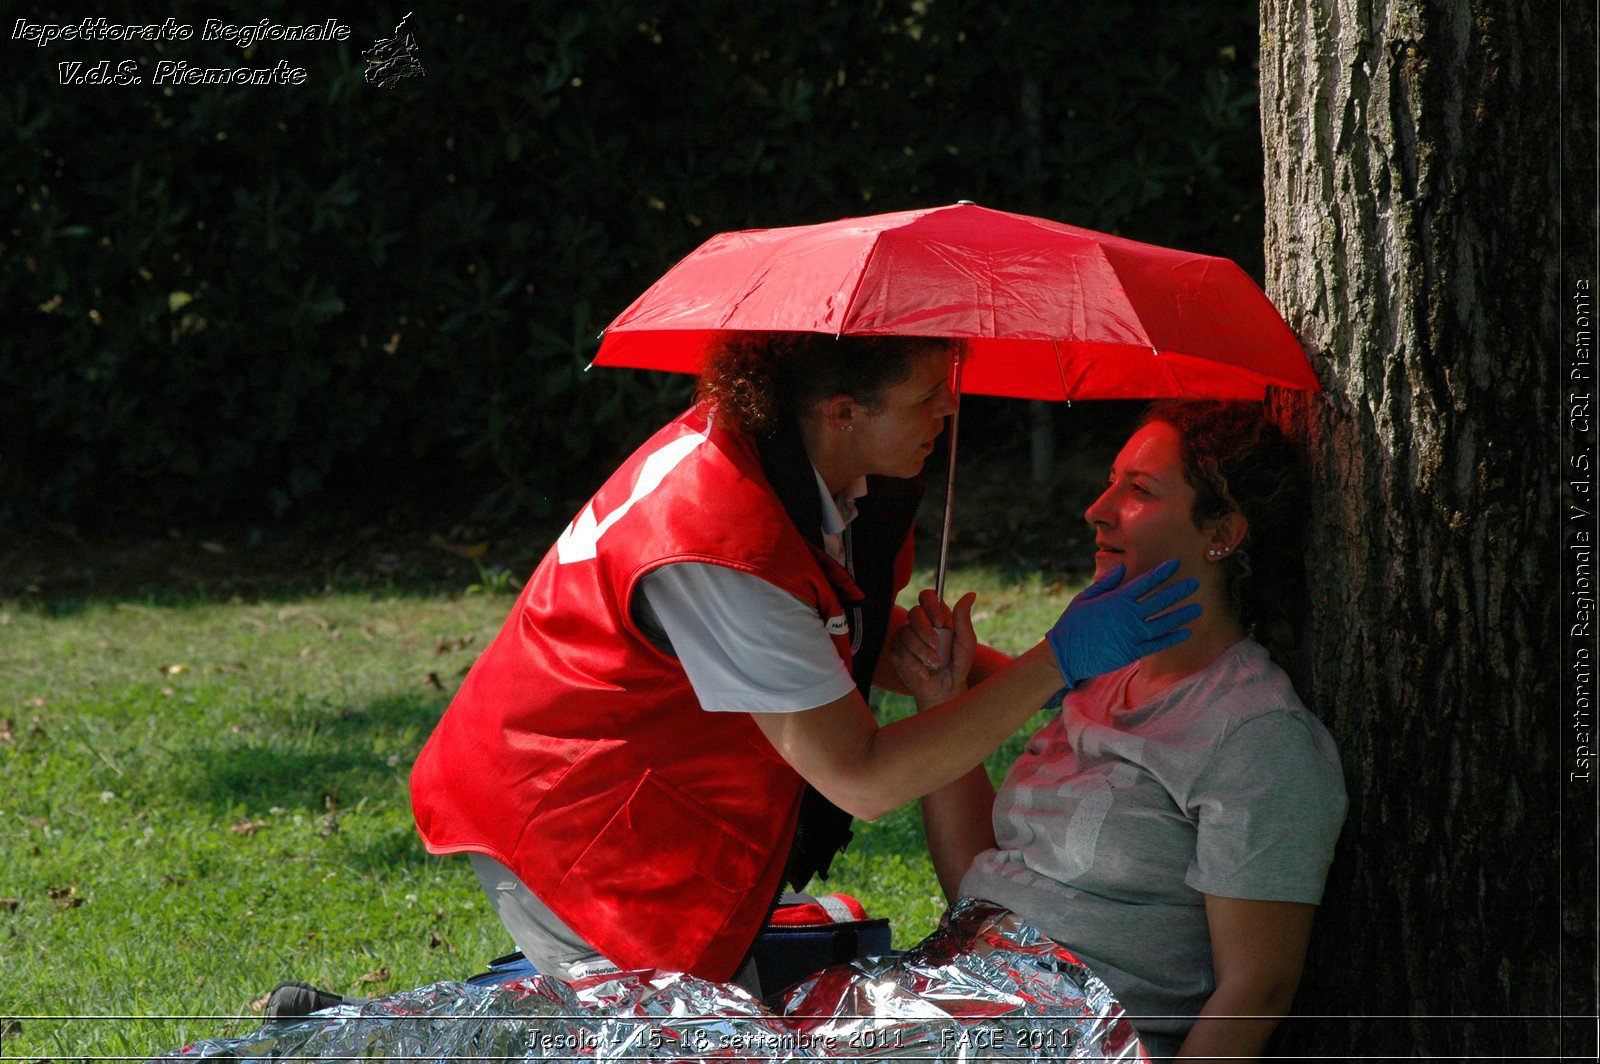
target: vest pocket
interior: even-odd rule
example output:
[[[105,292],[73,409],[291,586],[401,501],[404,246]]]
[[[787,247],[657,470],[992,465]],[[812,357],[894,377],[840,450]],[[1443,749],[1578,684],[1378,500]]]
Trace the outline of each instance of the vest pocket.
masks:
[[[564,876],[551,900],[552,908],[584,911],[607,933],[593,935],[592,943],[624,964],[651,963],[685,968],[695,960],[767,866],[770,854],[690,797],[649,769],[638,784]],[[620,944],[608,950],[599,940],[608,938]]]

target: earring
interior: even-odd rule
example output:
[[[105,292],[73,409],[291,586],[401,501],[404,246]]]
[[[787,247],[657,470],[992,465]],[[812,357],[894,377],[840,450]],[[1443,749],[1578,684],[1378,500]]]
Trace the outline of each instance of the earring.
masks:
[[[847,423],[841,427],[844,429],[842,430],[848,433],[853,431],[853,423]]]
[[[1229,552],[1225,547],[1224,549],[1212,548],[1207,551],[1207,556],[1214,559],[1221,558]]]

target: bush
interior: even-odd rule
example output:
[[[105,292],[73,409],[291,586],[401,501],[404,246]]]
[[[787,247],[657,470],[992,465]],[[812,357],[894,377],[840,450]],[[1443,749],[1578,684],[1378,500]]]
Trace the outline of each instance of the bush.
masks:
[[[1260,271],[1260,154],[1255,105],[1255,6],[1244,2],[1150,13],[1134,4],[1013,6],[1005,16],[974,2],[765,6],[709,0],[693,6],[650,3],[543,4],[535,17],[424,14],[412,21],[426,75],[382,90],[363,81],[361,50],[400,19],[402,7],[354,24],[346,44],[261,42],[249,50],[199,39],[159,44],[13,43],[13,78],[0,103],[0,162],[14,178],[14,210],[0,249],[0,283],[9,322],[0,346],[0,520],[44,517],[89,522],[134,512],[154,520],[289,513],[312,504],[362,510],[412,501],[481,517],[562,513],[688,396],[688,379],[619,371],[584,373],[601,327],[670,264],[720,229],[795,224],[964,199],[1226,255]],[[162,58],[206,66],[305,66],[303,86],[154,87],[149,74]],[[56,62],[140,59],[144,85],[58,86]],[[229,0],[162,9],[182,23],[258,21],[260,6]],[[295,5],[270,17],[281,24],[321,22],[327,13]],[[13,18],[62,21],[42,8]]]

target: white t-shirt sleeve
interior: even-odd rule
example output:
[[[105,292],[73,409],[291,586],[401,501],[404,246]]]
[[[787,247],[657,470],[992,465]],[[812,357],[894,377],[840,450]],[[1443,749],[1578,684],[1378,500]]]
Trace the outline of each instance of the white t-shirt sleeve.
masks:
[[[688,562],[666,565],[642,577],[636,589],[635,618],[645,630],[659,628],[684,669],[703,709],[726,712],[792,712],[814,708],[839,699],[856,688],[820,618],[806,603],[753,574],[714,564]]]

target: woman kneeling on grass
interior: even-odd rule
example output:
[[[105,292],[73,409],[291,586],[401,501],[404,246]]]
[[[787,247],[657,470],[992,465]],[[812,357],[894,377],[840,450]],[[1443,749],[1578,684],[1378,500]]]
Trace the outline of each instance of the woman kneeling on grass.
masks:
[[[1032,738],[996,795],[982,766],[923,800],[924,821],[935,867],[948,899],[972,895],[1007,907],[1070,949],[1116,992],[1150,1051],[1159,1058],[1249,1057],[1259,1054],[1298,986],[1313,918],[1347,806],[1334,742],[1251,633],[1278,632],[1300,576],[1298,521],[1304,509],[1294,457],[1286,441],[1253,404],[1158,403],[1116,458],[1108,485],[1084,516],[1095,529],[1097,580],[1124,568],[1133,577],[1174,556],[1201,585],[1193,600],[1204,605],[1189,640],[1086,682],[1066,694],[1061,712]],[[926,592],[896,646],[895,662],[923,710],[962,690],[973,644],[969,598],[952,614]],[[930,617],[957,630],[952,666],[932,671]]]

